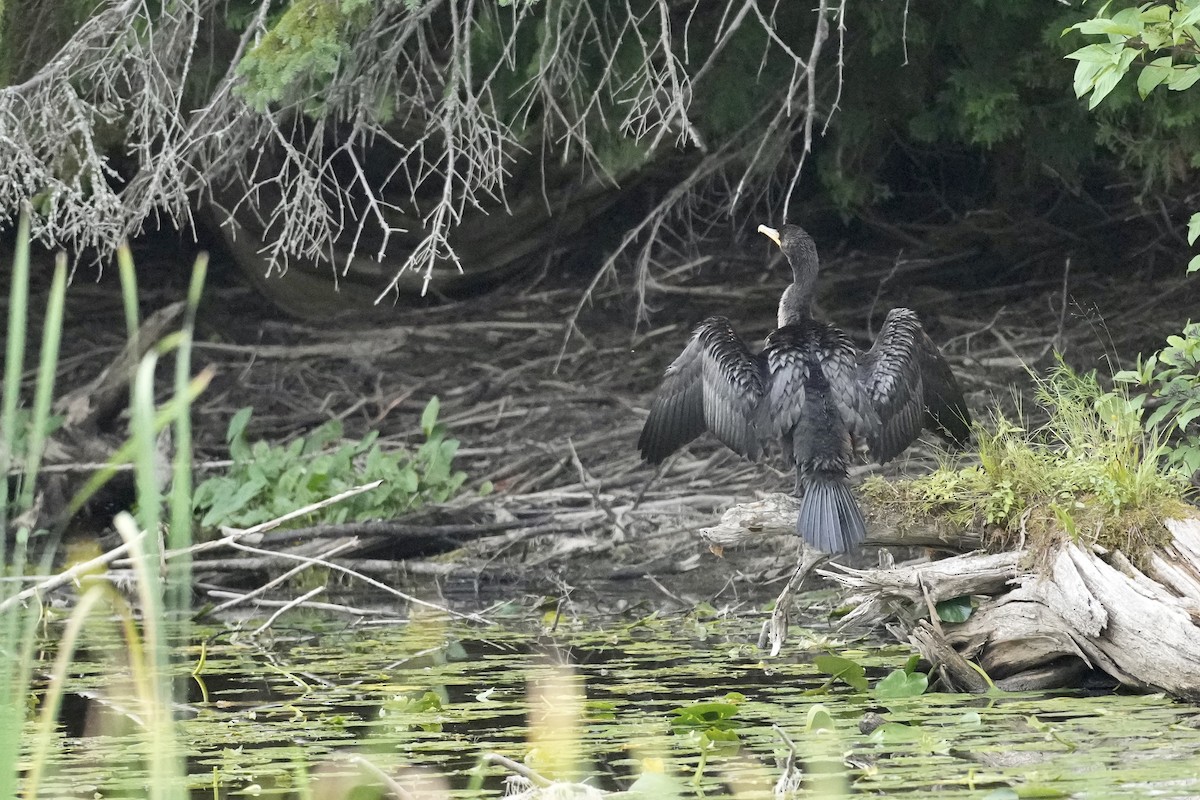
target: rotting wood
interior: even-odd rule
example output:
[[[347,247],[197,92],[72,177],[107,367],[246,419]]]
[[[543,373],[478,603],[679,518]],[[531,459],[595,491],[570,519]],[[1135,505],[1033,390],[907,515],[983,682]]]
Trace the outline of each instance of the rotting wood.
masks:
[[[773,493],[754,501],[733,506],[724,512],[719,523],[713,526],[699,529],[700,536],[711,545],[722,547],[751,544],[765,536],[778,535],[795,535],[795,527],[799,509],[799,499],[787,494]],[[982,539],[978,532],[944,533],[930,529],[902,530],[886,522],[879,513],[873,512],[869,503],[859,499],[868,522],[867,545],[876,545],[947,548],[956,551],[973,550],[982,546]]]
[[[859,569],[834,562],[816,572],[852,591],[848,602],[857,606],[842,624],[877,624],[895,618],[906,624],[901,634],[930,660],[946,686],[965,691],[984,691],[988,684],[966,661],[975,661],[1001,690],[1066,687],[1097,671],[1132,689],[1164,692],[1187,700],[1200,700],[1200,517],[1165,521],[1173,540],[1147,559],[1144,572],[1121,553],[1067,542],[1049,558],[1036,559],[1027,550],[996,553],[969,552],[938,560],[924,560],[883,569]],[[793,531],[796,502],[785,496],[774,495],[728,510],[719,525],[701,532],[714,545],[744,544],[764,535]],[[873,544],[923,544],[932,539],[942,547],[954,547],[954,538],[939,534],[899,533],[876,524],[867,540]],[[930,605],[960,596],[973,596],[978,606],[965,622],[928,621]],[[978,534],[962,537],[954,549],[968,549],[981,540]],[[803,551],[801,568],[813,562]]]
[[[56,410],[64,416],[63,431],[73,429],[93,432],[107,429],[120,411],[127,406],[130,379],[138,363],[149,349],[157,344],[167,331],[181,316],[186,305],[184,301],[177,301],[155,311],[144,320],[134,338],[126,343],[118,354],[92,381],[65,394],[56,404]]]

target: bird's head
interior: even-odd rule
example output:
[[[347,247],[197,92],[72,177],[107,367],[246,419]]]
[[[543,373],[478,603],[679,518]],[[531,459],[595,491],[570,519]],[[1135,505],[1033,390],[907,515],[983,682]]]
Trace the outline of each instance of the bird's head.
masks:
[[[785,224],[779,229],[760,224],[757,230],[772,240],[781,250],[797,274],[801,271],[815,270],[818,264],[816,247],[812,237],[800,226],[792,224]]]

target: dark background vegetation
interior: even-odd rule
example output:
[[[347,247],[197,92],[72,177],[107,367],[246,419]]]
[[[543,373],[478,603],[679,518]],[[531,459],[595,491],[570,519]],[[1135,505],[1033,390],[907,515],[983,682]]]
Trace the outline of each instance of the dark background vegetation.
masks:
[[[1063,30],[1094,13],[1081,5],[1043,2],[845,2],[816,10],[803,4],[669,2],[665,0],[446,3],[321,0],[174,4],[171,14],[195,25],[195,35],[176,40],[161,8],[144,19],[132,4],[119,26],[120,4],[10,0],[4,6],[1,65],[9,86],[4,118],[24,139],[44,173],[3,178],[4,217],[12,221],[22,197],[42,212],[41,238],[104,261],[118,238],[165,226],[219,249],[231,215],[243,228],[229,253],[265,293],[299,314],[330,303],[331,262],[343,273],[337,307],[414,293],[475,291],[562,265],[584,291],[598,269],[615,270],[639,297],[705,248],[737,241],[759,221],[801,221],[832,246],[968,256],[942,278],[967,288],[1043,277],[1071,257],[1074,269],[1175,275],[1186,254],[1182,225],[1192,209],[1190,183],[1200,129],[1200,105],[1189,92],[1158,92],[1141,101],[1127,80],[1093,113],[1072,94],[1068,54],[1086,38]],[[54,107],[66,94],[107,114],[86,116],[93,137],[86,148],[49,124],[71,113]],[[158,109],[162,132],[134,117],[154,93],[180,101],[178,121]],[[176,139],[168,127],[206,115],[227,125],[224,141],[200,127]],[[325,184],[306,193],[289,189],[307,172]],[[393,203],[386,221],[371,218],[371,199]],[[83,55],[72,49],[87,34],[104,45]],[[156,25],[165,44],[146,46],[145,30]],[[299,153],[310,160],[290,172],[284,161]],[[48,103],[37,115],[20,106],[35,100]],[[172,70],[171,58],[191,60],[190,70]],[[260,280],[287,265],[286,280]],[[401,270],[428,280],[392,281]],[[296,292],[280,287],[309,278]]]

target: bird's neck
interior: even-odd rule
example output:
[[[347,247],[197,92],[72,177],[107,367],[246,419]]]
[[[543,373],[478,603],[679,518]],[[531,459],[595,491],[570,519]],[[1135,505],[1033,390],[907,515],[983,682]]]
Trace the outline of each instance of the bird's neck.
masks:
[[[797,275],[795,281],[785,289],[780,300],[778,310],[778,325],[781,327],[811,318],[811,309],[813,290],[816,275],[814,271],[805,275]]]
[[[781,298],[778,311],[778,322],[781,327],[811,318],[811,307],[819,266],[819,261],[815,245],[810,237],[804,233],[798,240],[788,245],[785,254],[793,272],[793,282],[784,292]]]

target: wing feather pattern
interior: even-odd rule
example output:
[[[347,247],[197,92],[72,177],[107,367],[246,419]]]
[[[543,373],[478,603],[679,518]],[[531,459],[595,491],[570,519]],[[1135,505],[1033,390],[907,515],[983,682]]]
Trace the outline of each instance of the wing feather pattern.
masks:
[[[924,331],[915,312],[906,308],[897,308],[890,311],[873,346],[859,361],[859,379],[878,417],[878,424],[869,439],[872,456],[882,464],[902,453],[919,435],[923,428],[929,428],[953,444],[961,446],[970,439],[969,412],[952,371],[936,346]]]
[[[763,396],[763,379],[760,359],[751,355],[726,318],[713,316],[698,325],[684,350],[667,369],[641,434],[638,445],[644,459],[652,463],[659,463],[669,455],[707,430],[732,450],[751,459],[757,459],[762,451],[762,439],[757,428],[758,408]]]

